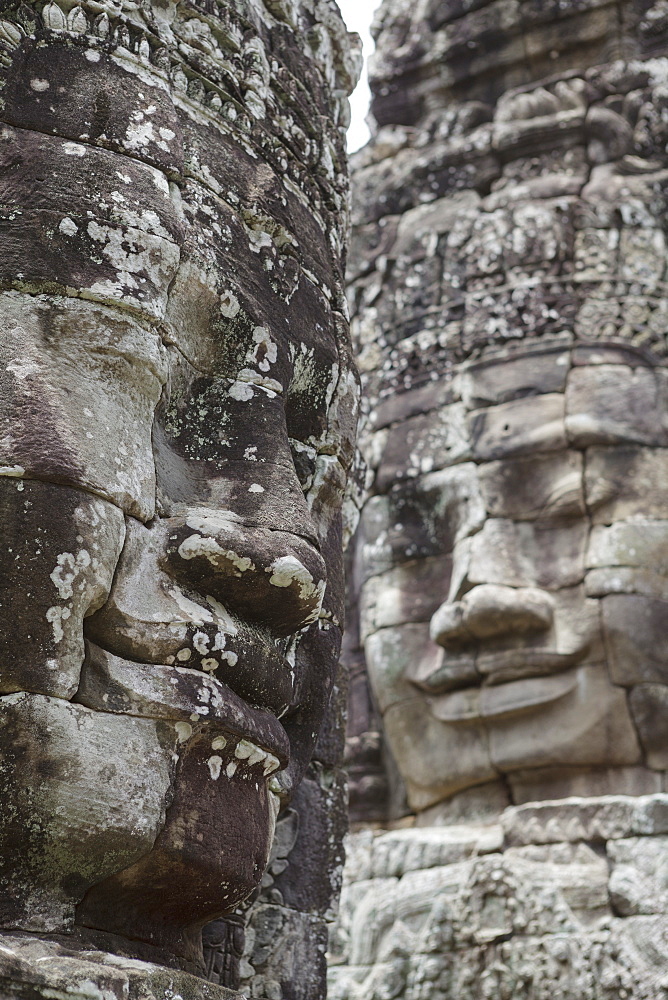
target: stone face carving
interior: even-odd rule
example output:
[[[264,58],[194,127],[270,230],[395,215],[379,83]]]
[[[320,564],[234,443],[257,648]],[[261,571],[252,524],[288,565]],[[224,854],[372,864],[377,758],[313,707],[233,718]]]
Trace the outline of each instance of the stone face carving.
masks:
[[[354,223],[349,275],[352,322],[368,402],[362,436],[368,491],[352,556],[350,606],[358,609],[359,641],[351,631],[347,656],[365,659],[374,706],[359,681],[351,692],[354,727],[347,742],[356,820],[383,819],[377,795],[365,810],[364,775],[386,774],[385,819],[404,829],[359,831],[350,838],[340,914],[331,942],[330,995],[338,1000],[421,1000],[658,998],[666,993],[665,803],[667,655],[666,340],[665,231],[667,21],[661,4],[385,1],[376,17],[377,51],[371,77],[377,133],[354,162]]]
[[[667,41],[655,7],[617,12],[594,3],[516,11],[511,3],[488,3],[464,14],[456,4],[384,3],[377,18],[378,52],[374,68],[374,113],[381,128],[356,159],[350,298],[359,358],[369,401],[363,439],[369,486],[355,549],[353,586],[370,685],[413,813],[437,808],[483,784],[494,784],[505,803],[576,794],[647,793],[663,789],[666,613],[666,391],[664,204],[665,151],[660,124]]]
[[[339,771],[341,697],[331,701],[342,622],[342,496],[353,454],[357,385],[349,349],[341,267],[348,200],[343,134],[357,59],[334,4],[328,1],[257,3],[114,1],[29,3],[4,3],[0,21],[1,311],[0,506],[4,530],[0,678],[0,926],[15,934],[4,979],[62,991],[62,983],[25,971],[40,960],[19,935],[56,936],[66,949],[87,948],[79,979],[91,979],[84,963],[98,961],[100,982],[118,954],[203,973],[201,927],[228,912],[238,926],[207,933],[226,954],[206,961],[213,981],[238,988],[245,925],[236,909],[261,886],[279,812],[290,807],[313,841],[291,846],[314,873],[296,900],[294,871],[270,902],[282,918],[308,924],[289,962],[271,964],[253,996],[303,996],[299,970],[330,919],[340,830],[321,817],[343,792]],[[321,991],[322,966],[312,968],[309,998]],[[114,989],[129,989],[120,971]]]

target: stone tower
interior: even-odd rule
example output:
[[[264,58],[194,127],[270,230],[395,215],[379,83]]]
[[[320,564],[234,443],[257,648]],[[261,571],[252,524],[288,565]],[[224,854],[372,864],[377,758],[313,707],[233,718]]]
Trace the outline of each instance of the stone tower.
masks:
[[[360,832],[352,841],[342,913],[333,944],[332,992],[336,998],[535,998],[555,994],[570,1000],[659,997],[668,986],[665,851],[667,845],[668,695],[668,373],[666,278],[668,13],[662,3],[387,1],[376,15],[377,52],[372,72],[374,138],[354,160],[354,210],[349,293],[357,354],[367,398],[362,447],[367,465],[367,495],[353,552],[350,605],[358,610],[348,649],[358,662],[349,746],[356,820],[403,826],[380,836]],[[371,692],[359,681],[363,660]]]

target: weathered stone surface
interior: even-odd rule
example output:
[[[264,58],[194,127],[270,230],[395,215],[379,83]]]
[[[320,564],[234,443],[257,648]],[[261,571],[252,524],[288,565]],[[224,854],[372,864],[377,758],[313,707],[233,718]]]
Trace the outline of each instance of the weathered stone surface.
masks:
[[[610,526],[595,526],[591,532],[587,555],[587,568],[607,567],[611,568],[624,567],[635,567],[650,571],[660,578],[668,575],[668,522],[661,520],[636,519],[626,522],[618,522]]]
[[[467,705],[459,708],[458,716],[463,716],[463,725],[442,722],[424,698],[414,698],[390,706],[383,715],[384,730],[394,755],[401,763],[411,809],[419,811],[471,785],[492,780],[497,774],[490,757],[483,723],[474,709],[469,713]],[[443,759],[449,762],[446,770],[443,766]],[[415,732],[420,734],[419,743],[415,738]]]
[[[342,504],[355,453],[358,387],[350,345],[343,279],[348,207],[346,151],[347,98],[359,69],[359,51],[330,0],[199,3],[7,0],[0,15],[0,326],[0,519],[5,530],[0,592],[1,926],[13,933],[54,934],[60,943],[0,947],[2,995],[220,999],[239,987],[266,1000],[324,995],[324,939],[338,887],[345,792],[338,768],[343,747],[342,673],[336,673],[344,609]],[[210,986],[167,967],[212,977]],[[252,951],[256,972],[240,968]]]
[[[166,805],[174,780],[173,753],[178,743],[177,729],[157,720],[109,715],[43,695],[21,692],[0,698],[2,721],[2,778],[3,782],[2,829],[3,886],[2,922],[7,926],[21,922],[32,932],[55,932],[73,927],[75,908],[89,887],[148,852],[164,822]]]
[[[390,831],[361,831],[346,838],[346,865],[345,874],[348,891],[351,883],[383,878],[400,878],[409,872],[438,867],[459,862],[477,854],[491,853],[502,849],[503,837],[502,831],[498,823],[488,826],[463,824],[442,828],[407,829]]]
[[[505,584],[515,587],[542,587],[548,590],[557,590],[575,585],[584,579],[584,551],[587,539],[587,525],[584,519],[546,522],[516,522],[506,519],[488,518],[481,531],[472,537],[469,566],[467,575],[470,584]]]
[[[605,596],[602,601],[603,623],[611,675],[615,683],[627,686],[645,682],[665,683],[665,661],[661,644],[665,628],[667,606],[666,602],[642,596],[625,594]]]
[[[603,448],[593,447],[587,451],[587,462],[585,474],[585,493],[587,505],[591,512],[594,524],[610,524],[614,521],[633,518],[662,517],[665,510],[664,503],[665,495],[663,486],[668,468],[668,450],[628,446]]]
[[[257,907],[242,959],[240,980],[243,990],[257,997],[285,996],[299,1000],[307,1000],[321,989],[325,975],[325,955],[327,944],[327,928],[317,918],[289,907],[260,903]]]
[[[548,352],[530,359],[521,357],[511,358],[499,371],[499,366],[492,361],[471,365],[462,378],[463,385],[462,392],[467,405],[471,410],[483,406],[505,403],[515,398],[528,397],[564,391],[571,362],[568,352],[562,350]],[[527,264],[526,257],[522,255],[522,263]]]
[[[379,709],[383,712],[394,702],[415,696],[416,692],[413,682],[422,683],[441,673],[444,667],[444,651],[428,644],[428,623],[411,622],[398,627],[381,629],[368,637],[365,643],[365,656],[370,684],[375,696]],[[475,677],[475,671],[471,663],[471,674]]]
[[[617,794],[635,796],[655,794],[664,791],[663,776],[661,772],[651,770],[643,765],[625,767],[571,767],[536,768],[515,771],[508,776],[507,780],[512,792],[512,801],[517,805],[551,799],[565,799],[573,797],[599,797],[604,795]]]
[[[489,516],[519,520],[546,519],[585,514],[583,486],[583,467],[581,455],[573,450],[562,453],[530,456],[485,463],[480,466],[480,486]]]
[[[489,832],[491,841],[496,841],[498,828],[497,822],[499,814],[510,804],[509,781],[505,779],[498,779],[463,790],[448,799],[422,811],[415,819],[415,827],[424,828],[433,825],[439,827],[475,824],[490,824],[486,828]]]
[[[0,477],[0,515],[4,528],[5,551],[2,556],[2,589],[0,593],[0,630],[3,668],[0,672],[0,692],[32,691],[69,699],[77,692],[84,657],[84,620],[101,607],[108,597],[125,534],[123,512],[107,501],[80,490],[15,475]]]
[[[652,838],[638,837],[611,842],[609,852],[614,864],[609,885],[611,901],[617,913],[625,917],[642,914],[664,914],[668,905],[668,883],[665,860],[666,838],[658,836]]]
[[[632,442],[649,445],[662,445],[667,441],[664,421],[657,423],[655,417],[662,404],[660,384],[652,369],[642,368],[631,369],[621,365],[599,365],[595,366],[577,367],[570,373],[565,395],[566,413],[566,430],[570,443],[578,448],[594,444]]]
[[[151,518],[155,510],[155,479],[150,429],[166,376],[165,349],[155,332],[140,325],[132,316],[110,310],[106,305],[86,302],[59,295],[23,295],[17,292],[4,292],[0,304],[8,328],[1,347],[3,391],[8,402],[0,415],[0,461],[4,467],[20,467],[28,477],[45,479],[85,489],[102,496],[143,520]]]
[[[374,577],[365,585],[360,610],[360,627],[363,638],[378,630],[408,622],[428,622],[448,590],[452,560],[436,557],[422,560],[418,569],[412,561],[402,564],[387,572]],[[419,590],[412,589],[419,580],[421,585]]]
[[[78,1000],[95,1000],[103,989],[106,996],[118,1000],[167,1000],[175,994],[191,996],[197,1000],[234,1000],[239,994],[224,987],[214,985],[196,976],[156,964],[134,960],[122,956],[82,947],[74,941],[66,945],[47,939],[26,935],[6,933],[0,937],[0,987],[4,996],[21,995],[26,988],[36,997],[48,999],[56,989]]]
[[[640,761],[641,755],[624,693],[610,685],[605,668],[584,667],[558,676],[519,681],[496,688],[483,689],[483,694],[494,696],[486,707],[481,696],[481,714],[499,716],[490,735],[490,752],[494,765],[505,771],[511,771],[519,766],[594,765],[626,766]],[[523,708],[542,703],[547,706],[542,709],[540,728],[536,727],[534,721],[516,714]]]
[[[377,479],[377,488],[384,491],[399,480],[469,460],[472,456],[471,444],[465,423],[466,410],[462,404],[454,403],[449,406],[404,421],[389,430]]]
[[[353,861],[344,881],[341,909],[330,944],[330,995],[353,1000],[367,995],[379,999],[390,991],[416,1000],[425,995],[451,997],[509,996],[535,1000],[549,988],[569,1000],[611,998],[621,995],[647,1000],[660,995],[665,978],[662,946],[665,933],[665,905],[658,916],[628,915],[661,909],[664,877],[662,852],[664,838],[644,835],[600,841],[596,830],[593,844],[564,840],[544,844],[534,838],[530,815],[521,823],[522,810],[506,810],[523,834],[523,846],[487,842],[491,852],[479,857],[489,826],[390,832],[375,837],[366,831],[352,835],[349,847]],[[643,909],[635,911],[629,894],[632,876],[645,891]],[[591,810],[596,801],[567,804],[573,810]],[[611,801],[598,800],[599,813],[611,810]],[[611,833],[620,831],[613,821]],[[456,845],[457,854],[446,855]]]
[[[665,835],[668,822],[668,800],[664,794],[649,796],[631,797],[610,795],[597,799],[569,799],[559,802],[533,803],[509,809],[505,814],[502,821],[507,842],[513,844],[542,844],[583,841],[612,841],[635,836]]]
[[[545,630],[550,627],[553,617],[553,604],[547,593],[538,589],[503,587],[493,584],[482,584],[467,592],[460,602],[443,605],[431,618],[430,635],[434,642],[445,647],[456,645],[463,641],[476,641],[509,632],[515,634]]]
[[[668,738],[666,716],[666,707],[668,703],[668,696],[664,683],[646,684],[642,683],[634,686],[629,695],[629,704],[638,735],[650,766],[662,771],[668,768],[668,753],[665,746]]]
[[[542,451],[559,450],[566,447],[564,399],[561,394],[554,393],[532,398],[514,400],[484,409],[471,411],[469,424],[475,459],[486,461],[529,451]]]

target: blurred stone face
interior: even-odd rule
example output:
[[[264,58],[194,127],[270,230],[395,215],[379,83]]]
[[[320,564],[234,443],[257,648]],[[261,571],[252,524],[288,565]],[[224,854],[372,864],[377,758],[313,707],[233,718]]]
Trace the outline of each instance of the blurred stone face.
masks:
[[[308,196],[309,137],[299,159],[285,144],[302,126],[287,100],[281,127],[265,124],[276,109],[268,57],[286,61],[299,14],[241,24],[232,4],[213,27],[194,10],[161,4],[121,16],[120,5],[96,4],[93,14],[49,4],[33,24],[0,21],[3,50],[2,203],[22,208],[5,214],[0,305],[3,327],[0,423],[0,508],[5,537],[0,688],[3,855],[8,861],[0,925],[57,932],[77,924],[146,941],[193,960],[202,923],[232,908],[258,884],[267,860],[278,803],[298,781],[311,756],[331,687],[341,629],[341,500],[352,449],[356,395],[341,304],[340,242],[345,181],[333,144],[342,142],[328,80],[335,68],[309,50],[303,65],[329,129],[316,150],[328,149],[329,162]],[[223,77],[234,63],[245,100],[228,97],[219,78],[225,44],[239,56],[224,65]],[[186,77],[179,58],[156,48],[156,37],[194,61]],[[333,44],[345,45],[344,28],[331,26]]]
[[[379,131],[355,165],[350,280],[352,328],[370,412],[362,437],[371,488],[355,563],[365,655],[385,732],[416,812],[483,784],[496,805],[580,794],[660,792],[666,760],[664,641],[667,507],[663,490],[666,410],[666,284],[665,25],[654,5],[481,3],[466,11],[457,3],[407,5],[389,0],[378,15],[378,51],[372,77]]]
[[[393,424],[386,432],[384,454],[375,476],[378,493],[367,503],[362,520],[362,630],[370,679],[381,709],[386,735],[409,790],[410,805],[419,810],[471,786],[503,777],[523,785],[578,768],[665,768],[667,746],[662,727],[654,724],[668,695],[668,661],[663,653],[668,563],[668,510],[661,485],[665,480],[665,372],[641,362],[632,368],[613,352],[551,350],[502,362],[468,366],[460,372],[461,400]]]

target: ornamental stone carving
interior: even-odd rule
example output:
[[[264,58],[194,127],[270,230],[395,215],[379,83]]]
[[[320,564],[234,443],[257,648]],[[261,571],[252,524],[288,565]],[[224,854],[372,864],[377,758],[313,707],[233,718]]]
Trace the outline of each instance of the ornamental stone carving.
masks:
[[[12,2],[3,4],[0,25],[1,348],[0,505],[3,529],[0,686],[0,975],[6,995],[59,995],[224,996],[228,986],[259,997],[316,997],[322,992],[325,921],[331,918],[341,833],[340,699],[335,670],[342,625],[342,497],[353,452],[357,397],[342,286],[342,256],[347,218],[346,97],[357,74],[357,58],[334,4],[326,0],[263,3],[105,0]],[[275,961],[247,959],[258,911],[287,945]],[[296,835],[274,843],[288,816]]]

